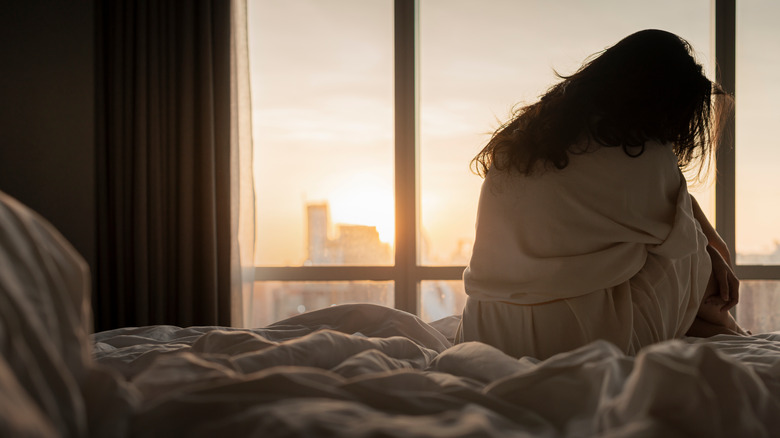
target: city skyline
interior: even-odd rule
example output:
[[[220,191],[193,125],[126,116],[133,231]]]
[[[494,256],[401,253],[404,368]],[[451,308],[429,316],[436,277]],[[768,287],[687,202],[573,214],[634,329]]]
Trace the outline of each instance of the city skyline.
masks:
[[[348,282],[298,282],[260,281],[255,284],[253,295],[252,324],[256,326],[264,326],[278,320],[338,303],[366,302],[393,307],[394,301],[394,281],[372,282],[368,281]],[[359,265],[371,264],[392,265],[392,248],[380,240],[378,231],[373,226],[331,223],[328,204],[324,202],[306,204],[307,218],[307,260],[302,264],[308,266]],[[741,289],[743,295],[761,297],[757,299],[742,300],[736,311],[739,320],[756,330],[774,330],[780,323],[780,315],[765,310],[777,308],[776,303],[780,303],[780,295],[774,293],[774,286],[768,281],[742,281]],[[460,313],[467,298],[462,281],[422,281],[420,289],[421,318],[428,322]],[[771,255],[743,255],[743,262],[751,264],[780,264],[780,245]],[[465,265],[470,247],[454,254],[452,259]],[[421,249],[424,260],[427,253],[427,248],[424,244]]]
[[[391,281],[325,282],[288,282],[260,281],[255,283],[252,300],[251,325],[262,326],[294,315],[340,303],[361,302],[393,307],[395,283]],[[305,266],[363,265],[393,265],[393,256],[391,245],[380,240],[379,233],[375,226],[332,223],[328,203],[324,202],[305,203],[306,219],[306,260],[301,263]],[[455,281],[422,281],[420,289],[421,318],[428,322],[461,312],[466,299],[462,283]],[[452,255],[462,263],[464,255],[462,250]],[[426,260],[427,246],[421,245],[421,256]]]
[[[364,224],[331,224],[329,206],[328,202],[322,203],[310,203],[306,204],[307,216],[307,255],[303,265],[388,265],[393,263],[392,244],[381,240],[376,226]]]
[[[306,258],[301,264],[305,266],[316,265],[393,265],[393,252],[394,242],[382,239],[381,234],[375,225],[365,224],[354,224],[335,222],[331,221],[330,206],[328,201],[305,203],[306,215]],[[458,239],[455,249],[445,260],[433,259],[430,254],[429,246],[423,233],[420,249],[421,263],[426,264],[441,262],[448,264],[465,265],[471,252],[472,239],[464,238]]]

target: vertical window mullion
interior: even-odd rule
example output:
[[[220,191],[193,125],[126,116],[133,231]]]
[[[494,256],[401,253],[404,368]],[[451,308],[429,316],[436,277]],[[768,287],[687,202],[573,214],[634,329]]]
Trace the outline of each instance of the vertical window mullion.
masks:
[[[716,229],[731,250],[732,263],[735,263],[736,253],[735,240],[736,242],[735,219],[736,204],[735,195],[735,118],[733,113],[727,122],[726,133],[723,143],[718,146],[715,163],[716,167]],[[734,94],[736,77],[735,56],[736,40],[736,7],[735,0],[714,0],[715,23],[715,47],[716,79],[726,92]]]
[[[415,314],[419,314],[419,281],[414,274],[418,259],[418,243],[419,185],[417,135],[418,103],[417,68],[418,0],[394,0],[394,25],[395,103],[394,108],[395,130],[395,266],[397,274],[395,288],[395,308]]]

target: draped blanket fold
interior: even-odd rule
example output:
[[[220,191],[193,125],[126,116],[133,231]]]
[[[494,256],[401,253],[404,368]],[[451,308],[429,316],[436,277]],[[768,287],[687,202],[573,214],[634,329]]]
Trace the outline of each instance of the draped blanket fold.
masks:
[[[552,344],[540,350],[554,352],[566,326],[581,331],[572,337],[589,342],[606,331],[620,332],[607,337],[627,352],[633,352],[644,344],[683,335],[694,318],[711,270],[705,237],[693,216],[690,196],[671,146],[650,142],[640,156],[631,156],[620,148],[602,147],[592,151],[572,154],[567,168],[541,171],[528,176],[516,172],[491,169],[483,184],[478,211],[475,243],[472,258],[464,274],[465,289],[469,297],[461,329],[462,340],[481,340],[517,354],[539,354],[538,343]],[[534,337],[533,346],[513,348],[509,344],[529,344],[523,338]],[[545,330],[554,330],[554,339],[546,339]]]

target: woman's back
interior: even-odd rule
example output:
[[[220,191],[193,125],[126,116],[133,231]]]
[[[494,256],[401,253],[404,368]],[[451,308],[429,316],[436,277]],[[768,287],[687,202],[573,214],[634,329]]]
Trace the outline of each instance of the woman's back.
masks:
[[[728,249],[691,198],[680,169],[706,161],[722,131],[721,116],[728,110],[730,98],[706,77],[688,42],[671,33],[652,29],[633,33],[585,62],[579,70],[551,87],[538,101],[519,109],[511,120],[498,129],[472,162],[479,174],[486,177],[480,197],[474,251],[463,278],[468,298],[459,332],[461,341],[477,340],[492,344],[511,354],[543,357],[598,339],[610,340],[629,354],[647,344],[687,334],[694,327],[710,333],[735,331],[736,324],[727,312],[738,300],[738,281],[725,260],[731,260]]]
[[[544,356],[598,339],[609,339],[627,353],[635,352],[643,345],[683,334],[694,318],[709,275],[709,259],[706,253],[706,240],[693,218],[690,199],[671,146],[649,141],[640,157],[630,157],[621,148],[605,147],[571,155],[568,167],[525,174],[510,170],[489,172],[481,192],[473,256],[464,274],[465,289],[470,298],[465,310],[461,329],[462,341],[477,340],[494,345],[511,354]],[[641,302],[647,309],[634,309],[635,302]]]

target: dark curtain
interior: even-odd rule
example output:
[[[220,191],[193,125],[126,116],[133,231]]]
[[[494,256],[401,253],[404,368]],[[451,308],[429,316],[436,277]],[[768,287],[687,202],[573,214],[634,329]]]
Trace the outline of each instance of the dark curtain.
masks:
[[[181,326],[202,325],[230,325],[230,225],[230,1],[220,0],[167,1],[107,0],[98,2],[98,132],[97,137],[98,219],[98,263],[93,303],[96,331],[125,326],[168,324]]]

